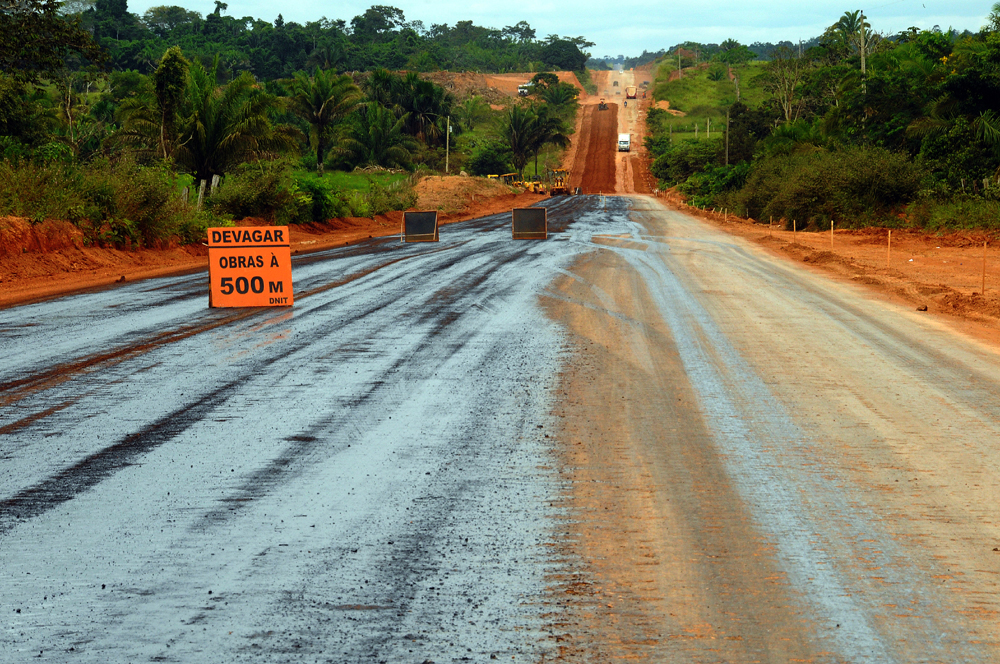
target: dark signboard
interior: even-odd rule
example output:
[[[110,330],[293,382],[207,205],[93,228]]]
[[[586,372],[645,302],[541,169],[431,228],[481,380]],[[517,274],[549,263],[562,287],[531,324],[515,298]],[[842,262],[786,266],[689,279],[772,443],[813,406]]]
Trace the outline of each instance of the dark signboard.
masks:
[[[512,210],[512,233],[513,239],[547,239],[547,210],[543,207],[538,208],[516,208]]]
[[[438,211],[408,211],[403,213],[403,240],[406,242],[435,242],[439,240],[437,219]]]

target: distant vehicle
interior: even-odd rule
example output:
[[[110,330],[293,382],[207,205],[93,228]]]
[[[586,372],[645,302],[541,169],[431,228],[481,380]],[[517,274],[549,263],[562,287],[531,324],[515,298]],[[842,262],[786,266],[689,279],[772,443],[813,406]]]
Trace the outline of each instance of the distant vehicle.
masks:
[[[528,96],[531,92],[531,87],[530,83],[526,83],[518,85],[518,95],[522,97]]]
[[[635,99],[637,94],[637,86],[628,86],[625,88],[626,92],[626,99]]]
[[[618,134],[618,152],[630,152],[630,134],[626,133]]]
[[[599,102],[599,106],[598,110],[601,111],[607,110],[608,108],[607,104],[604,98],[602,97]]]

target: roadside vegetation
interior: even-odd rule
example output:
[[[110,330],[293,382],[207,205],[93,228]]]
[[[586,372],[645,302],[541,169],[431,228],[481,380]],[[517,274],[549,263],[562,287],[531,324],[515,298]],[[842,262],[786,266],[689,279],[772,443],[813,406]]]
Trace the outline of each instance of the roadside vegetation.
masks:
[[[557,162],[553,152],[566,145],[577,106],[575,86],[561,83],[550,70],[574,69],[585,82],[586,40],[551,37],[540,41],[525,21],[499,31],[464,23],[426,28],[418,21],[405,22],[402,10],[376,5],[350,22],[325,20],[303,25],[226,17],[227,4],[218,1],[208,17],[177,7],[154,7],[141,17],[127,12],[126,2],[26,0],[14,10],[0,13],[0,31],[18,37],[0,53],[0,214],[69,220],[84,230],[88,242],[133,247],[201,240],[205,228],[249,216],[279,223],[303,223],[347,216],[371,216],[416,205],[414,186],[423,174],[467,171],[475,175],[540,172]],[[536,71],[530,96],[498,110],[480,97],[462,99],[418,74],[445,66],[493,71]]]
[[[913,225],[932,230],[968,228],[1000,229],[1000,34],[1000,3],[996,4],[981,32],[961,34],[913,28],[895,36],[880,35],[856,12],[847,12],[807,49],[782,45],[771,49],[766,60],[734,41],[698,49],[689,43],[660,58],[653,96],[684,116],[659,109],[650,109],[648,145],[654,157],[653,172],[663,187],[675,187],[697,206],[724,208],[756,220],[782,220],[790,229],[794,220],[800,228],[829,229],[831,220],[838,226],[882,225],[891,226]],[[682,75],[677,78],[679,56]]]

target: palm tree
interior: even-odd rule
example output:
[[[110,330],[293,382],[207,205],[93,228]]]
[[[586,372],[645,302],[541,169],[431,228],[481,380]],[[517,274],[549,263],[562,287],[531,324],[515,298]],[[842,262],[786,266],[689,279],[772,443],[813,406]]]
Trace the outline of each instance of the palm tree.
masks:
[[[407,116],[405,130],[410,134],[419,138],[427,143],[440,141],[444,131],[440,120],[450,115],[453,102],[452,96],[441,87],[431,82],[420,79],[417,73],[411,71],[398,84],[394,102],[397,112]]]
[[[197,180],[208,180],[214,175],[222,175],[242,163],[275,157],[295,147],[295,130],[289,127],[274,127],[268,115],[280,107],[277,98],[263,90],[251,74],[243,72],[222,89],[216,85],[217,59],[210,72],[198,63],[191,66],[186,93],[185,112],[180,123],[179,144],[174,154],[177,163],[194,175]]]
[[[476,95],[465,100],[461,103],[457,109],[464,127],[473,130],[478,122],[488,117],[489,105],[481,96]]]
[[[317,67],[314,74],[311,78],[302,73],[296,73],[294,78],[286,87],[290,95],[289,106],[294,113],[310,124],[310,142],[316,153],[316,163],[318,175],[323,176],[323,163],[328,150],[333,141],[335,131],[357,106],[361,99],[362,94],[349,75],[339,76],[331,70],[325,71]]]
[[[559,84],[543,89],[540,94],[541,98],[548,104],[555,106],[562,106],[570,104],[577,98],[577,89],[573,85],[560,83]]]
[[[362,84],[367,98],[371,101],[377,102],[388,108],[392,108],[396,105],[401,81],[400,77],[383,68],[376,68]]]
[[[350,128],[346,137],[340,141],[341,150],[349,156],[352,162],[359,166],[409,167],[411,151],[416,148],[415,142],[404,132],[405,116],[400,118],[377,102],[370,102],[360,105],[352,117]]]
[[[547,144],[566,146],[569,142],[562,121],[549,112],[547,105],[537,108],[525,105],[514,105],[502,116],[499,127],[500,136],[510,147],[513,165],[521,176],[530,156],[535,155],[537,168],[537,153]]]
[[[500,120],[499,129],[500,138],[510,147],[512,164],[519,174],[522,174],[529,157],[532,153],[534,148],[533,127],[534,114],[530,107],[523,105],[514,105],[504,113]]]
[[[862,19],[860,9],[852,12],[848,11],[842,16],[834,26],[837,31],[840,32],[846,43],[849,42],[857,36],[860,32]]]
[[[535,173],[538,174],[538,154],[543,147],[550,144],[562,147],[568,146],[570,140],[565,131],[564,123],[550,111],[551,106],[545,105],[535,110],[535,115],[531,125],[531,140],[535,161]]]

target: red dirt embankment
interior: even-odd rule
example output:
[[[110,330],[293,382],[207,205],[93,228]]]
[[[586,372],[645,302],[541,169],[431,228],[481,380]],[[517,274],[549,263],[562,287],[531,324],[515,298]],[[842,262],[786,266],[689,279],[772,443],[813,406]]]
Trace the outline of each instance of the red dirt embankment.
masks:
[[[483,74],[472,72],[443,72],[420,73],[421,78],[431,81],[453,93],[459,101],[478,95],[491,104],[502,105],[518,98],[518,86],[531,80],[533,73]],[[561,82],[567,82],[577,87],[581,92],[581,97],[587,96],[575,73],[570,71],[554,72]]]
[[[116,283],[197,271],[207,269],[207,247],[201,244],[182,246],[173,245],[155,249],[126,250],[85,245],[83,232],[67,221],[49,220],[36,224],[20,218],[0,217],[0,306],[9,306]],[[507,211],[514,207],[529,206],[545,197],[534,194],[496,193],[496,183],[486,183],[477,178],[451,176],[428,178],[418,184],[418,209],[443,209],[438,219],[443,225]],[[397,235],[400,230],[402,211],[370,218],[332,219],[324,223],[290,226],[292,253],[310,253],[375,237]],[[245,219],[237,225],[270,225],[265,220]]]

